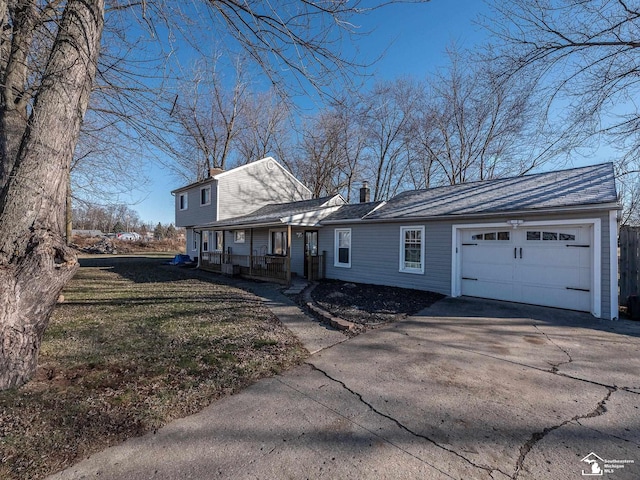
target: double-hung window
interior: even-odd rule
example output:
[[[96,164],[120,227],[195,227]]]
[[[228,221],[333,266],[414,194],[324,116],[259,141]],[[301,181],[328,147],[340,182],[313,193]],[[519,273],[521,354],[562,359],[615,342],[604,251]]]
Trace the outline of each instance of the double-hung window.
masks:
[[[351,267],[351,228],[345,228],[343,229],[335,229],[334,248],[334,266],[349,268]]]
[[[212,232],[210,231],[203,231],[202,234],[202,248],[203,252],[209,252],[209,248],[211,244],[211,238]]]
[[[224,232],[222,231],[215,231],[215,251],[218,252],[222,252],[223,250],[223,236]]]
[[[187,193],[186,193],[179,194],[178,200],[179,202],[179,210],[187,210],[188,208],[188,195]]]
[[[211,188],[212,187],[208,186],[206,187],[202,187],[200,190],[200,205],[203,206],[210,205],[211,203]]]
[[[413,226],[411,227],[400,227],[400,265],[399,271],[407,273],[413,273],[424,274],[424,257],[425,253],[424,238],[424,226]]]
[[[285,256],[287,253],[287,231],[283,230],[275,230],[270,232],[271,238],[270,237],[271,247],[271,254],[276,255],[280,255]]]

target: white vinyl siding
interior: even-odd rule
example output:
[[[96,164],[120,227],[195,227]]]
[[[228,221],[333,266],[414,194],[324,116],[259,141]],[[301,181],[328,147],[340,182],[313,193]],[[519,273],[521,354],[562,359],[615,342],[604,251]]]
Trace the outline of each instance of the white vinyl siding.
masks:
[[[309,190],[305,187],[290,174],[286,173],[283,167],[273,160],[254,162],[218,175],[218,221],[250,213],[267,204],[304,200],[311,198]]]
[[[400,264],[399,268],[400,272],[407,273],[423,274],[425,266],[424,263],[424,254],[425,250],[424,239],[424,226],[414,227],[403,227],[400,227]]]
[[[351,267],[351,231],[350,227],[345,229],[335,229],[335,239],[334,243],[335,247],[334,258],[334,266],[349,268]]]

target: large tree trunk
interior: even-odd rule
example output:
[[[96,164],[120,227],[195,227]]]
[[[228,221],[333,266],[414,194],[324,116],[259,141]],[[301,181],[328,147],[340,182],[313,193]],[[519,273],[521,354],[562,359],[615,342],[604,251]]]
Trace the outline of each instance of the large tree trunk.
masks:
[[[56,38],[49,53],[47,66],[31,108],[24,108],[22,117],[14,111],[14,105],[6,101],[13,94],[6,91],[7,85],[24,87],[28,79],[6,81],[11,72],[5,69],[3,99],[0,112],[2,128],[0,145],[1,174],[0,211],[0,390],[24,384],[34,374],[41,339],[62,288],[73,275],[78,266],[75,254],[65,244],[65,200],[69,178],[69,170],[80,127],[87,105],[94,77],[104,19],[104,0],[68,0],[62,16]],[[11,52],[21,53],[31,45],[12,45]],[[12,42],[22,41],[20,36],[13,35]],[[21,2],[34,8],[36,2]],[[14,16],[14,32],[17,26]]]

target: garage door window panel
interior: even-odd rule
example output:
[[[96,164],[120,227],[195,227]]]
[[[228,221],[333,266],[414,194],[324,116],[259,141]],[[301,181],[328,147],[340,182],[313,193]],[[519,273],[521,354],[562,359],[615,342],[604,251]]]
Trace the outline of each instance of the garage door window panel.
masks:
[[[471,238],[475,241],[510,241],[510,231],[494,231],[492,232],[486,232],[473,234]]]
[[[526,231],[526,240],[529,241],[576,241],[576,235],[572,233],[563,232],[539,231]]]

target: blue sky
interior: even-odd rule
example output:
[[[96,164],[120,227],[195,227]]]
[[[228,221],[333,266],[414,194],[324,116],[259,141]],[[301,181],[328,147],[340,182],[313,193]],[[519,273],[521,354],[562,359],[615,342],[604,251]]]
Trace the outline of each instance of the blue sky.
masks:
[[[473,24],[479,14],[486,13],[488,7],[480,0],[461,0],[455,1],[433,0],[428,3],[416,5],[396,5],[380,10],[361,19],[364,31],[375,30],[369,35],[360,37],[359,42],[360,51],[370,58],[375,58],[386,50],[386,54],[373,68],[375,78],[392,79],[406,74],[421,78],[438,68],[446,65],[446,48],[455,42],[459,47],[470,48],[486,40],[486,35],[480,26]],[[145,172],[149,179],[145,189],[131,194],[131,208],[137,211],[144,222],[169,224],[174,222],[174,200],[169,191],[182,186],[180,181],[149,158]]]

